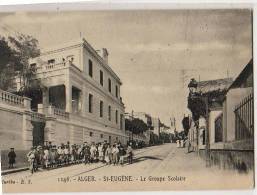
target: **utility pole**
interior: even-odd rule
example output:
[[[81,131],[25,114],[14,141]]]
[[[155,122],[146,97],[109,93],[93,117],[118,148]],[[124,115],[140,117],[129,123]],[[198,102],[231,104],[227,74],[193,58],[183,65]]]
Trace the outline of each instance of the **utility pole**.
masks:
[[[132,109],[132,115],[131,113],[132,119],[132,123],[134,119],[134,111]],[[132,126],[132,128],[132,145],[133,143],[133,132],[134,130]]]
[[[208,100],[208,96],[204,97],[205,106],[206,110],[205,116],[206,122],[206,131],[205,129],[206,133],[205,131],[206,143],[206,150],[205,148],[206,154],[206,166],[209,167],[210,165],[210,144],[209,133],[210,135],[209,130],[209,109]]]
[[[176,120],[174,116],[174,127],[176,131]]]

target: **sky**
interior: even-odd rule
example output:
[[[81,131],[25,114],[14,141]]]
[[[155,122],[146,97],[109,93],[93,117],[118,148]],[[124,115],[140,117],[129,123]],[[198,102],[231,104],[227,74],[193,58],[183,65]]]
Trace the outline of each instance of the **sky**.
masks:
[[[63,12],[59,11],[53,12],[26,12],[4,13],[0,14],[0,35],[6,35],[20,32],[34,36],[38,40],[41,49],[57,45],[83,36],[95,49],[107,48],[109,53],[109,64],[122,80],[121,95],[125,104],[126,112],[146,112],[159,119],[167,125],[171,124],[169,119],[175,117],[177,122],[177,129],[182,129],[181,122],[184,115],[191,113],[187,109],[187,98],[188,90],[187,86],[191,78],[198,80],[206,80],[230,77],[235,78],[252,57],[252,23],[250,10],[230,10],[149,10],[83,11]]]

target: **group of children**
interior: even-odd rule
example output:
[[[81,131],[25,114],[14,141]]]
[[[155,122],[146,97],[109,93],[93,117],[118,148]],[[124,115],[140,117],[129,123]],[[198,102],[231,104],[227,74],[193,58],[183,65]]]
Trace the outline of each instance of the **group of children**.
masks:
[[[45,146],[41,146],[33,147],[27,155],[28,160],[30,165],[30,169],[32,173],[36,171],[40,166],[46,169],[64,166],[66,165],[82,163],[89,164],[89,163],[100,162],[105,163],[109,165],[111,164],[116,165],[123,165],[125,157],[127,157],[128,163],[132,164],[133,156],[132,146],[129,144],[126,149],[120,142],[115,143],[112,145],[106,142],[102,143],[97,143],[96,145],[93,141],[90,145],[86,141],[81,145],[71,145],[68,141],[67,144],[62,144],[58,147],[50,143]]]

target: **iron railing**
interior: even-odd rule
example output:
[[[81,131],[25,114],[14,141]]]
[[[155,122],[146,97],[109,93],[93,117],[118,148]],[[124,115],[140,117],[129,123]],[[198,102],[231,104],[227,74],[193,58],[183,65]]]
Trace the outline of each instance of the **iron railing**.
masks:
[[[253,138],[254,134],[254,116],[253,98],[253,94],[251,93],[250,95],[245,98],[236,106],[234,111],[235,115],[235,138],[236,140],[240,140],[244,139]]]

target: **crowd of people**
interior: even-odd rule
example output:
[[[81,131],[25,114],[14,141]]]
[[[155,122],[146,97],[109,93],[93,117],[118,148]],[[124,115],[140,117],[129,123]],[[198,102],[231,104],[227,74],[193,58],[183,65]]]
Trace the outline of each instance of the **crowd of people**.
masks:
[[[72,145],[68,142],[59,146],[54,145],[50,142],[46,145],[42,146],[32,147],[27,155],[28,161],[30,165],[30,171],[33,173],[38,170],[39,167],[46,169],[55,168],[75,164],[83,163],[88,164],[97,162],[101,162],[110,165],[124,165],[125,159],[126,158],[128,163],[132,164],[133,160],[133,153],[132,144],[130,144],[126,147],[119,142],[117,142],[112,145],[106,142],[100,143],[96,143],[92,142],[91,144],[84,142],[83,144],[79,145],[74,144]]]

